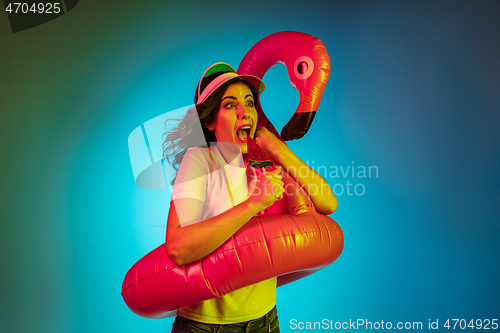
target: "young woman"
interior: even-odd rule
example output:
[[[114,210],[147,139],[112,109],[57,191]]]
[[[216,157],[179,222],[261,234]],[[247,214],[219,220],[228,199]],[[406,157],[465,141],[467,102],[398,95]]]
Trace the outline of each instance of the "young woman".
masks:
[[[327,182],[303,162],[280,140],[266,128],[257,128],[258,115],[255,106],[264,87],[262,81],[254,76],[238,75],[228,64],[218,63],[208,68],[197,87],[195,97],[196,109],[189,112],[174,131],[168,132],[164,145],[165,155],[178,170],[175,182],[167,225],[167,254],[173,262],[180,265],[198,260],[208,255],[220,246],[255,215],[283,197],[284,190],[281,175],[281,167],[287,168],[289,173],[308,193],[317,211],[324,214],[332,214],[338,204]],[[276,277],[235,291],[221,297],[180,308],[171,332],[279,332],[276,308]],[[280,166],[273,171],[263,173],[249,186],[253,168],[247,168],[247,136],[254,137],[257,142]],[[200,123],[208,148],[192,147],[196,124]]]

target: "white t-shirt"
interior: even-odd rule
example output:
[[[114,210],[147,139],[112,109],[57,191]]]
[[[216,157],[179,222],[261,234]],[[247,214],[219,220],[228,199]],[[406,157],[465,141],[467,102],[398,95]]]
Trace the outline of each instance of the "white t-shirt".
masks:
[[[232,204],[225,179],[227,178],[235,206],[246,199],[248,192],[246,169],[241,167],[236,167],[226,163],[223,157],[216,147],[212,147],[212,155],[215,172],[212,166],[208,149],[196,147],[188,150],[185,155],[179,168],[172,195],[172,200],[183,198],[194,198],[203,202],[202,220],[216,216],[232,208]],[[206,323],[223,324],[233,323],[246,321],[261,317],[272,309],[276,303],[276,277],[237,290],[224,296],[183,307],[178,310],[178,315],[190,319]]]

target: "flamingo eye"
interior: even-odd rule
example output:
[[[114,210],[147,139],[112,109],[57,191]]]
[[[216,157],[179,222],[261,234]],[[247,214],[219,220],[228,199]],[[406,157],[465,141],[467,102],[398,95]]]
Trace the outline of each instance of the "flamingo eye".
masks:
[[[314,69],[314,63],[310,57],[306,56],[301,56],[296,60],[293,69],[294,67],[294,73],[297,79],[304,80],[308,78],[313,73]]]
[[[303,61],[302,61],[298,64],[297,69],[297,70],[299,74],[303,74],[307,72],[308,68],[308,66],[307,62]]]

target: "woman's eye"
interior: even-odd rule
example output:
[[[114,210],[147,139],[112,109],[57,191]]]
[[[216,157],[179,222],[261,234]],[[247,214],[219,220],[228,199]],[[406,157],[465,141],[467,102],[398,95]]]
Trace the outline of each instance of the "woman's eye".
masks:
[[[232,103],[229,103],[225,104],[225,108],[228,109],[230,109],[234,107],[235,105],[235,104],[231,102]]]
[[[254,106],[254,102],[252,101],[248,101],[247,104],[247,106],[249,106],[253,107]]]

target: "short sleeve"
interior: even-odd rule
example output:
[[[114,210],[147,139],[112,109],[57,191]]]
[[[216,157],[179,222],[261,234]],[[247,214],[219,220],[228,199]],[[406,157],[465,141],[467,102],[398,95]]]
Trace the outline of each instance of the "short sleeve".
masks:
[[[205,203],[207,192],[208,175],[210,171],[208,152],[199,147],[195,147],[187,150],[180,165],[175,182],[171,197],[172,200],[183,198],[195,198]]]

